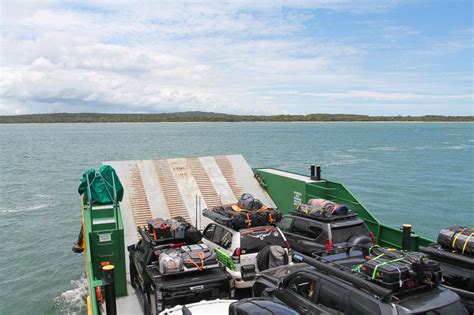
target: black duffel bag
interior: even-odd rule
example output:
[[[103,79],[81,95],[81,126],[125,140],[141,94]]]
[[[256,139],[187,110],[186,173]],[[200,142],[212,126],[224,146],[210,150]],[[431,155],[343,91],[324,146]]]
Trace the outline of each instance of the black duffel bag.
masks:
[[[474,255],[474,228],[471,228],[459,226],[454,226],[449,228],[441,230],[438,236],[437,242],[444,248],[450,250],[454,250],[462,254],[469,255]]]

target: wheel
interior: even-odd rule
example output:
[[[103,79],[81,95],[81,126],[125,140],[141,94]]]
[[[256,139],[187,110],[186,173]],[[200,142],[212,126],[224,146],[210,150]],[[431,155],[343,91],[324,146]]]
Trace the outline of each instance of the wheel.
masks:
[[[361,246],[369,244],[372,242],[370,238],[368,236],[362,235],[356,235],[352,237],[347,241],[347,252],[349,252],[353,250],[360,250]]]

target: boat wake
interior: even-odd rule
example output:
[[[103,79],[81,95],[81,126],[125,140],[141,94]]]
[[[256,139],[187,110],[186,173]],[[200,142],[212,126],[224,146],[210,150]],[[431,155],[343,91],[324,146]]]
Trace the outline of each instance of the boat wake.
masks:
[[[47,204],[37,204],[39,205],[35,205],[28,207],[20,207],[6,208],[0,207],[0,214],[15,213],[20,212],[24,212],[33,211],[45,208],[51,205]]]
[[[75,280],[71,280],[71,285],[73,288],[64,292],[54,300],[55,308],[59,313],[64,314],[80,314],[87,309],[86,296],[87,298],[87,280],[84,275],[79,279]]]

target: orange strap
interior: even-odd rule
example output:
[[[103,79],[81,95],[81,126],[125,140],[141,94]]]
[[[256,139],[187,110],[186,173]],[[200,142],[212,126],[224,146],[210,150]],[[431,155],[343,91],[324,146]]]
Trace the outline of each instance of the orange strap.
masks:
[[[272,216],[270,212],[269,215],[269,220],[270,224],[273,224],[275,221]]]
[[[246,213],[247,218],[246,223],[247,221],[247,227],[251,227],[252,221],[250,217],[250,214],[248,213]]]
[[[459,232],[457,234],[454,238],[452,243],[452,247],[454,250],[455,246],[455,243],[460,235],[467,229],[467,228],[468,227],[464,228]]]
[[[195,262],[191,256],[189,256],[190,260],[198,269],[198,270],[202,271],[204,266],[204,253],[199,251],[198,256],[201,262],[201,265],[200,266]]]

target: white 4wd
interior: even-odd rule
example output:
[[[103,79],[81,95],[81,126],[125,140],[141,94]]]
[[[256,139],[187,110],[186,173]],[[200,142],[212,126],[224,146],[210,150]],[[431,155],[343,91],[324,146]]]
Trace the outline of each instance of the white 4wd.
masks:
[[[245,288],[252,287],[255,281],[256,274],[269,268],[269,258],[271,247],[276,246],[284,249],[284,263],[288,263],[291,258],[288,252],[290,246],[283,234],[277,226],[260,226],[243,229],[237,231],[218,223],[212,222],[204,229],[202,241],[211,249],[215,250],[218,259],[227,269],[234,279],[236,288]]]

